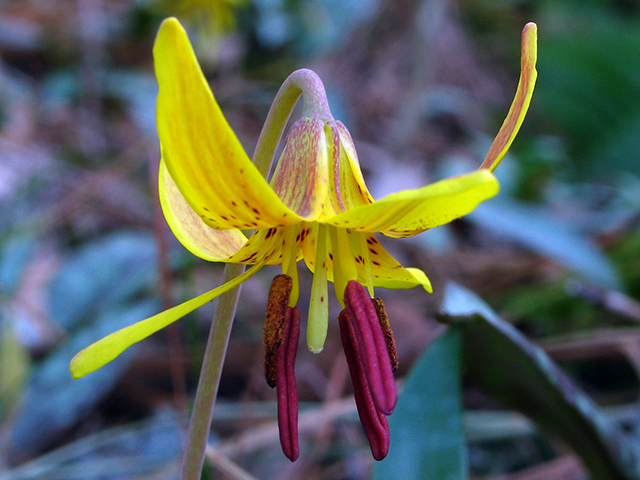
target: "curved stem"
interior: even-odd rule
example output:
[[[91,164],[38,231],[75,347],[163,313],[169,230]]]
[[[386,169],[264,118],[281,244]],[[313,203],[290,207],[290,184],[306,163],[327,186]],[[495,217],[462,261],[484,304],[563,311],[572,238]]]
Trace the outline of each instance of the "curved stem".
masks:
[[[218,301],[210,331],[199,380],[193,409],[190,424],[186,447],[183,458],[180,477],[181,480],[200,480],[213,412],[226,352],[241,286],[220,296]],[[245,266],[238,264],[227,264],[225,268],[224,283],[243,273]]]
[[[253,159],[255,165],[266,178],[278,145],[294,107],[300,97],[304,95],[303,117],[314,117],[326,121],[334,120],[329,107],[324,86],[316,73],[308,69],[301,69],[292,73],[281,86],[270,108],[257,144]]]

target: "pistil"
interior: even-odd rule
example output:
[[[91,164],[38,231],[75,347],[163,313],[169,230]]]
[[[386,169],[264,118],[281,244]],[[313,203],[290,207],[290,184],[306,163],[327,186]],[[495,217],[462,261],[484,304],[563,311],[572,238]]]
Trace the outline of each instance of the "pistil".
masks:
[[[323,349],[327,334],[328,324],[328,296],[327,273],[327,226],[320,224],[317,231],[315,264],[308,318],[307,325],[307,342],[309,350],[313,353],[320,353]]]

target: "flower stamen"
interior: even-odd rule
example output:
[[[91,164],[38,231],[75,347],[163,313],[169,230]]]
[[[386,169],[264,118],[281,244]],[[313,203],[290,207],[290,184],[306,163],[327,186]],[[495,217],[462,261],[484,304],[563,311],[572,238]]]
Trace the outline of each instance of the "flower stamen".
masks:
[[[336,297],[343,307],[345,306],[344,301],[346,287],[349,282],[358,278],[358,271],[357,264],[353,255],[347,229],[328,226],[330,240],[331,242],[331,249],[333,253],[333,278]]]
[[[395,372],[398,368],[399,364],[395,341],[388,317],[382,299],[378,298],[373,298],[372,300],[383,333],[393,372]]]
[[[362,258],[362,268],[366,284],[370,297],[374,296],[373,276],[372,272],[371,263],[369,248],[367,241],[367,234],[358,233],[357,236],[359,237],[360,241],[359,247],[360,255]]]
[[[278,275],[273,279],[269,294],[264,331],[265,357],[265,378],[268,385],[277,389],[278,424],[281,444],[284,453],[291,461],[295,461],[299,455],[298,438],[298,410],[297,387],[294,367],[300,332],[300,317],[297,307],[289,307],[289,299],[293,286],[293,279],[287,275]]]
[[[279,435],[282,449],[285,455],[293,462],[298,458],[299,453],[298,430],[298,407],[297,386],[294,367],[300,332],[300,317],[297,307],[287,307],[286,312],[283,333],[283,341],[277,351],[276,364],[276,380]]]
[[[299,288],[297,262],[300,249],[300,237],[299,235],[301,228],[298,224],[297,226],[286,227],[283,236],[282,251],[283,255],[282,264],[282,273],[292,278],[292,289],[288,300],[288,304],[291,308],[295,306],[299,297]]]
[[[394,409],[397,398],[397,393],[390,359],[385,340],[375,307],[365,288],[355,280],[348,282],[344,295],[345,309],[353,327],[357,341],[365,372],[375,405],[378,410],[386,415],[390,415]]]
[[[361,423],[369,442],[373,457],[379,461],[386,457],[389,449],[390,439],[390,434],[386,416],[377,409],[372,396],[357,340],[351,320],[346,310],[342,310],[339,316],[340,335],[352,382],[357,409]]]
[[[277,275],[272,282],[268,298],[264,330],[265,362],[264,361],[265,378],[268,385],[273,389],[276,385],[276,359],[278,350],[283,341],[284,335],[284,327],[286,316],[286,312],[293,283],[292,278],[286,275]]]

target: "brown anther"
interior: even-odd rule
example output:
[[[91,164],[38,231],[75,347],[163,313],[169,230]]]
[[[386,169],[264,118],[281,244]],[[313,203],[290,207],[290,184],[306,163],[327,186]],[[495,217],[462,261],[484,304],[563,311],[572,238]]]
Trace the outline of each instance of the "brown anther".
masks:
[[[373,457],[379,461],[386,457],[389,449],[390,435],[386,416],[376,408],[371,392],[360,353],[358,342],[353,326],[345,309],[340,313],[339,320],[340,332],[343,348],[348,365],[354,391],[354,396],[360,420],[369,442]]]
[[[395,341],[386,311],[382,299],[374,297],[373,302],[380,325],[381,326],[390,359],[393,372],[395,372],[398,368],[399,364]]]
[[[344,300],[346,313],[354,330],[355,336],[358,342],[360,356],[376,408],[386,415],[390,415],[394,409],[397,398],[397,392],[391,364],[385,340],[375,308],[366,288],[356,281],[351,279],[346,286]]]
[[[283,340],[285,317],[293,284],[292,278],[286,275],[278,275],[273,279],[268,298],[266,317],[264,327],[265,360],[264,365],[266,382],[273,389],[276,385],[276,355],[279,347]]]
[[[276,377],[277,401],[279,436],[283,452],[293,463],[298,457],[299,453],[298,430],[298,407],[297,386],[294,367],[300,332],[300,317],[297,307],[287,307],[283,329],[283,338],[276,355]]]

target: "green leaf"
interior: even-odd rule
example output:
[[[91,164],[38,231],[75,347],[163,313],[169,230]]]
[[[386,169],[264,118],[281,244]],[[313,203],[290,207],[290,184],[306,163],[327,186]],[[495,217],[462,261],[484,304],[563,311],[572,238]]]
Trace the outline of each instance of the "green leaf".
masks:
[[[564,266],[592,283],[608,289],[620,289],[620,282],[616,271],[607,257],[591,238],[572,225],[554,218],[548,208],[537,207],[500,198],[484,203],[468,215],[469,219],[490,230],[517,242],[527,248]]]
[[[460,330],[453,328],[433,342],[414,366],[399,397],[394,413],[389,418],[391,437],[391,445],[388,457],[374,466],[373,480],[390,480],[394,479],[411,480],[433,479],[444,480],[467,479],[466,450],[462,427],[462,414],[460,376],[461,360],[461,339]]]
[[[565,440],[582,459],[595,480],[623,479],[627,480],[640,479],[640,445],[629,437],[603,414],[592,400],[573,384],[569,378],[556,366],[543,350],[528,340],[512,326],[500,318],[474,294],[451,283],[447,288],[442,310],[451,316],[445,317],[448,322],[461,327],[463,334],[463,349],[466,369],[473,380],[493,399],[526,415],[547,431]]]
[[[135,303],[100,313],[91,326],[78,331],[55,351],[33,367],[30,381],[22,403],[18,408],[9,428],[10,432],[9,450],[15,459],[22,459],[47,446],[61,434],[69,429],[81,418],[91,412],[92,407],[109,394],[127,369],[135,353],[135,349],[129,349],[120,356],[118,360],[81,380],[72,380],[68,367],[70,358],[83,347],[103,337],[115,329],[129,325],[142,318],[148,317],[159,310],[158,302],[153,300],[141,300]]]
[[[82,322],[91,321],[103,311],[118,307],[127,301],[134,298],[155,282],[157,274],[157,252],[156,241],[153,236],[140,232],[121,231],[110,234],[83,246],[69,256],[57,277],[53,281],[51,287],[51,317],[56,324],[66,329],[77,328]]]

